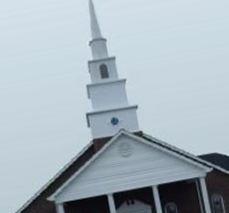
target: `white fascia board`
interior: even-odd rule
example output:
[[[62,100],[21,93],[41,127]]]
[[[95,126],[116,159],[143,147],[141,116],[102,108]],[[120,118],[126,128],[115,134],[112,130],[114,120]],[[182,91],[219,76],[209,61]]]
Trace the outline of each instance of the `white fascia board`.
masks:
[[[207,173],[213,170],[209,167],[190,159],[173,151],[171,151],[156,144],[152,142],[150,142],[145,139],[135,135],[123,129],[122,129],[106,144],[104,145],[102,149],[101,149],[83,166],[67,181],[52,195],[48,198],[50,201],[54,201],[57,199],[55,199],[71,182],[87,168],[88,168],[90,164],[96,160],[108,147],[122,135],[128,136],[134,140],[145,144],[159,150],[163,152],[171,155],[182,160],[183,160],[192,165],[199,168],[199,169],[203,170]]]
[[[143,135],[150,140],[155,141],[153,142],[158,143],[162,145],[163,146],[167,147],[172,150],[174,150],[174,151],[193,159],[194,160],[200,162],[202,164],[206,165],[222,172],[226,174],[229,174],[229,171],[228,171],[221,167],[209,162],[210,161],[203,160],[203,159],[188,152],[176,147],[161,140],[144,133]]]
[[[51,179],[36,193],[15,213],[21,213],[23,211],[45,190],[63,173],[76,161],[77,161],[78,158],[83,155],[88,148],[92,145],[93,141],[89,141],[91,142],[87,144],[73,159],[68,163]]]
[[[87,94],[89,99],[90,97],[90,92],[89,94],[90,88],[103,85],[110,84],[114,84],[119,83],[121,82],[126,83],[126,79],[119,79],[117,80],[106,80],[102,82],[95,83],[89,84],[87,84]]]
[[[130,105],[132,106],[122,107],[114,108],[110,109],[95,111],[90,112],[86,113],[87,124],[89,128],[90,127],[89,116],[92,115],[101,114],[113,111],[119,111],[131,109],[137,109],[138,107],[138,105]]]

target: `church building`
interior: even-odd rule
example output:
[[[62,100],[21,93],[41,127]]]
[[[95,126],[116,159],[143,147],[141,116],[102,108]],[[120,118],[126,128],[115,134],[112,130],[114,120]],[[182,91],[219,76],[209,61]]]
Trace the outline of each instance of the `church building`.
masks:
[[[91,130],[92,140],[83,150],[31,198],[19,209],[16,213],[225,213],[229,213],[229,157],[217,153],[200,156],[196,156],[149,135],[143,132],[139,127],[137,113],[138,106],[129,104],[125,87],[126,79],[119,78],[116,66],[116,58],[109,55],[105,38],[102,35],[98,22],[92,0],[89,0],[92,39],[89,44],[92,52],[92,59],[87,62],[91,81],[87,86],[87,93],[92,105],[92,110],[86,114],[87,125]]]

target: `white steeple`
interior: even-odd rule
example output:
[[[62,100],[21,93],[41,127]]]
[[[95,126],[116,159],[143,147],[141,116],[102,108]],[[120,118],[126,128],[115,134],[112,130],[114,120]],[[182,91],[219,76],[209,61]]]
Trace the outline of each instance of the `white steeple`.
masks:
[[[88,96],[91,100],[92,106],[92,112],[87,113],[87,117],[88,125],[91,129],[93,139],[101,138],[105,137],[112,136],[117,133],[121,129],[125,129],[132,132],[136,132],[139,131],[136,111],[138,106],[134,105],[129,105],[125,89],[126,79],[119,79],[117,71],[115,57],[109,57],[106,43],[106,39],[102,37],[101,31],[99,26],[94,7],[92,0],[89,0],[90,17],[91,23],[91,28],[92,40],[90,41],[90,45],[92,52],[92,56],[93,60],[88,61],[89,72],[91,77],[91,84],[87,85]]]

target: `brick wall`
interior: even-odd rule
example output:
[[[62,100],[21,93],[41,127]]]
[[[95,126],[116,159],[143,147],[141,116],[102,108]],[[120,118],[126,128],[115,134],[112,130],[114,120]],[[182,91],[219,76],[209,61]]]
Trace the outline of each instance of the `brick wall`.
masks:
[[[225,209],[227,213],[229,213],[229,175],[215,170],[209,174],[208,175],[206,180],[207,184],[210,201],[211,201],[211,196],[214,194],[218,194],[222,195],[223,199],[224,199]]]

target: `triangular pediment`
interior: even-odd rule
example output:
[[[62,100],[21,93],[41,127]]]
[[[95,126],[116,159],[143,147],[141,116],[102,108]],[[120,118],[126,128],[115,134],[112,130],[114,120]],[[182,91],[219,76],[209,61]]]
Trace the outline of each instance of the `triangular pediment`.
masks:
[[[126,132],[122,131],[117,136],[112,139],[89,161],[75,174],[58,190],[50,197],[57,202],[64,202],[102,195],[112,193],[161,184],[204,176],[209,170],[209,168],[174,152],[164,148],[155,143],[146,140],[142,138]]]

